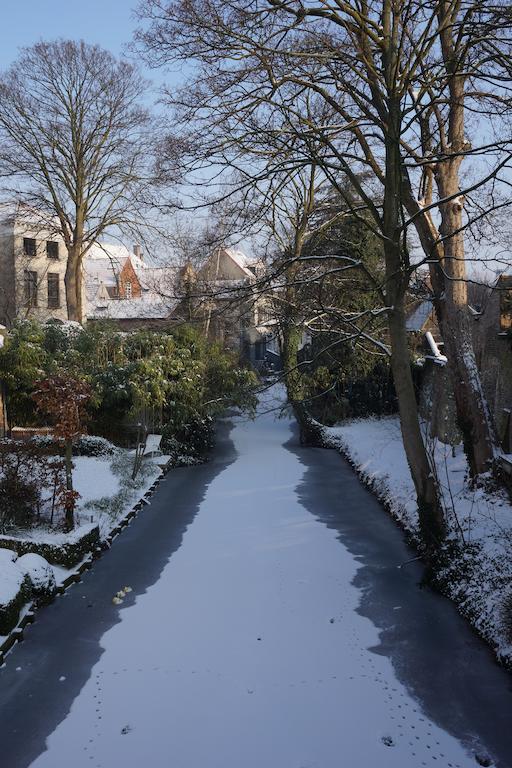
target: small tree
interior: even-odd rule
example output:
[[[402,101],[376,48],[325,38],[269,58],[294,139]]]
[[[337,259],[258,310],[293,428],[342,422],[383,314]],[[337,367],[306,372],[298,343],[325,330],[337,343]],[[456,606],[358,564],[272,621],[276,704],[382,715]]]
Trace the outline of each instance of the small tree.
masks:
[[[33,394],[38,410],[53,422],[55,437],[64,441],[65,448],[66,489],[62,498],[65,514],[66,530],[72,530],[74,526],[74,512],[77,499],[79,495],[73,488],[72,469],[72,451],[73,441],[84,433],[84,423],[86,419],[86,408],[92,394],[90,386],[85,382],[65,376],[52,376],[38,383]]]

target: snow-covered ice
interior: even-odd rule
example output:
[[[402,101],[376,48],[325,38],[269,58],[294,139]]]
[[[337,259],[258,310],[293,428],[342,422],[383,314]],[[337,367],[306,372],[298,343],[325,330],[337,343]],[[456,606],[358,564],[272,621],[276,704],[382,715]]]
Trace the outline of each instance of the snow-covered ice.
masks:
[[[488,491],[483,483],[473,488],[469,482],[467,462],[462,445],[453,448],[430,438],[430,451],[435,458],[438,486],[446,512],[449,535],[461,545],[458,556],[452,555],[452,571],[446,574],[444,591],[456,602],[460,610],[495,649],[502,659],[512,665],[512,637],[506,620],[507,600],[512,594],[512,505],[505,491]],[[404,451],[398,416],[380,418],[374,417],[350,421],[336,427],[323,427],[327,442],[340,448],[351,461],[362,477],[388,506],[406,530],[414,536],[418,536],[419,526],[414,487]]]
[[[362,591],[351,583],[361,565],[337,538],[336,532],[316,520],[301,503],[298,489],[306,469],[296,454],[283,447],[291,436],[290,423],[269,413],[252,422],[238,420],[232,434],[238,457],[212,481],[180,548],[171,558],[157,582],[142,595],[130,595],[119,607],[121,620],[102,636],[103,653],[67,716],[48,739],[47,750],[32,763],[33,768],[113,768],[141,768],[320,768],[412,768],[437,765],[446,768],[474,768],[475,760],[457,740],[431,721],[395,674],[390,659],[368,650],[379,643],[378,629],[357,611]],[[74,659],[62,660],[62,675]]]

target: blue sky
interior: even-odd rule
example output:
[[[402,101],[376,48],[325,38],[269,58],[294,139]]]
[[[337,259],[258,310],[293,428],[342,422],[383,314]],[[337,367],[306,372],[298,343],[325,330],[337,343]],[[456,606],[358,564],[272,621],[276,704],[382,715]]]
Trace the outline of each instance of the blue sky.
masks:
[[[122,54],[126,44],[130,42],[137,24],[133,12],[138,0],[5,0],[2,4],[0,35],[0,69],[5,69],[17,58],[19,47],[29,46],[41,39],[49,40],[57,38],[82,39],[87,42],[99,44],[117,55]],[[146,71],[146,75],[158,84],[178,81],[180,75],[167,73]]]
[[[123,44],[130,41],[135,24],[132,14],[135,3],[130,0],[88,0],[84,3],[80,0],[8,0],[2,7],[2,27],[0,53],[0,64],[3,69],[17,56],[18,47],[30,45],[40,39],[52,39],[59,37],[78,39],[82,38],[87,41],[97,43],[117,54],[121,52]]]
[[[132,41],[134,29],[138,25],[133,12],[138,0],[4,0],[0,0],[1,9],[0,32],[0,71],[12,65],[18,54],[20,48],[29,46],[40,40],[50,40],[58,38],[73,39],[82,39],[89,43],[98,44],[118,56],[125,53],[131,56],[125,47]],[[163,84],[177,84],[181,79],[179,72],[154,71],[144,68],[139,60],[138,63],[148,79],[152,80],[156,89]],[[148,102],[156,100],[157,92],[150,90],[148,94]]]

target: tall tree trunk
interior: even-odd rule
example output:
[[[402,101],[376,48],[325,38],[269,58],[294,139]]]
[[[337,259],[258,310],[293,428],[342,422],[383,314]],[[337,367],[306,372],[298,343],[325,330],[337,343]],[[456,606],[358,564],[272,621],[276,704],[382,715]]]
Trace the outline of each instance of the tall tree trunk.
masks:
[[[68,248],[68,252],[66,269],[64,281],[65,283],[66,299],[68,319],[73,321],[82,322],[83,317],[81,296],[82,292],[81,279],[81,267],[78,247],[74,245]]]
[[[460,168],[467,146],[464,134],[465,100],[465,75],[460,56],[465,53],[457,50],[455,24],[458,7],[447,0],[440,0],[438,14],[442,56],[446,74],[448,95],[448,120],[446,145],[441,146],[442,158],[425,168],[429,198],[424,203],[431,203],[433,175],[440,200],[441,225],[438,231],[429,213],[422,213],[414,197],[406,169],[402,168],[402,192],[409,215],[415,216],[414,222],[424,251],[430,262],[430,271],[436,313],[452,376],[458,424],[461,432],[471,474],[475,476],[492,468],[497,444],[496,432],[483,391],[474,353],[468,305],[463,225],[463,200],[460,194],[459,178]],[[431,116],[424,113],[422,118],[422,146],[425,157],[432,156],[432,132],[429,122]],[[439,135],[444,137],[444,126],[439,124]]]
[[[77,262],[76,285],[76,303],[78,320],[81,324],[84,322],[83,301],[83,284],[82,261],[82,256],[80,251]]]
[[[405,323],[404,300],[409,281],[409,265],[402,247],[402,188],[400,138],[401,110],[400,98],[392,93],[387,99],[388,121],[385,137],[385,163],[386,173],[383,204],[382,230],[384,238],[385,271],[392,372],[398,403],[404,449],[416,492],[420,530],[427,551],[431,552],[438,548],[444,536],[445,530],[444,516],[435,481],[421,432],[415,390],[412,375],[409,346]],[[384,67],[390,69],[391,63],[385,60]]]
[[[414,222],[424,253],[428,259],[434,306],[451,373],[458,425],[461,432],[471,474],[474,476],[491,469],[497,443],[495,428],[482,389],[474,352],[468,303],[463,232],[463,201],[458,195],[458,168],[440,165],[436,170],[436,183],[441,199],[454,198],[441,204],[441,226],[439,232],[429,213],[423,213],[414,197],[407,173],[403,169],[403,191],[404,201],[409,215],[414,217]]]
[[[304,400],[304,396],[299,365],[298,353],[302,335],[302,327],[293,322],[292,318],[285,318],[282,329],[282,358],[284,377],[288,400],[292,408],[300,430],[300,440],[302,445],[320,445],[320,436],[313,420],[308,413]]]
[[[283,297],[284,301],[281,320],[281,355],[288,400],[292,408],[300,430],[300,440],[302,445],[321,445],[321,437],[315,424],[308,412],[304,399],[304,390],[298,354],[303,332],[303,326],[299,309],[295,281],[299,270],[298,259],[302,252],[306,218],[296,232],[291,264],[287,266],[284,272],[285,284]]]
[[[426,451],[420,426],[416,396],[411,370],[410,355],[407,333],[405,327],[404,300],[396,297],[395,304],[388,314],[389,333],[392,352],[391,363],[394,384],[398,402],[402,437],[407,460],[416,491],[420,529],[422,538],[428,550],[433,551],[440,545],[445,533],[445,525],[433,474]]]
[[[458,424],[462,434],[471,474],[474,476],[492,470],[497,442],[493,421],[484,395],[474,352],[468,304],[463,228],[463,200],[457,194],[459,190],[457,163],[452,168],[450,160],[444,165],[439,165],[436,175],[440,198],[447,201],[440,204],[441,222],[440,233],[444,239],[444,258],[445,288],[444,297],[445,311],[441,315],[441,328],[446,352],[452,371]]]
[[[448,129],[448,146],[442,149],[450,155],[446,160],[441,159],[435,169],[435,177],[441,202],[440,207],[441,222],[440,231],[444,241],[444,255],[443,266],[446,277],[445,294],[445,346],[454,375],[459,426],[462,432],[470,469],[474,476],[492,469],[497,443],[493,422],[483,392],[474,352],[468,310],[463,224],[464,201],[460,194],[459,175],[464,153],[468,148],[465,136],[465,88],[464,45],[458,41],[455,26],[460,5],[441,0],[438,12],[442,55],[446,73],[449,100]]]

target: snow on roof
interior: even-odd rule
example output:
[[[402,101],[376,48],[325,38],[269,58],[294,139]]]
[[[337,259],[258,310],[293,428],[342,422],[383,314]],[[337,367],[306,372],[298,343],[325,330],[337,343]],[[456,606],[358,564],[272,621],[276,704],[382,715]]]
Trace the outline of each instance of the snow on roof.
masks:
[[[418,332],[422,330],[430,315],[433,309],[433,303],[429,300],[423,300],[415,307],[412,310],[408,315],[406,319],[406,330],[410,332]]]
[[[103,305],[92,306],[88,314],[88,319],[98,320],[99,319],[111,319],[115,320],[132,319],[164,319],[168,318],[176,302],[149,299],[145,297],[137,299],[114,299],[110,300]]]
[[[135,270],[140,269],[150,268],[143,259],[139,257],[127,247],[121,244],[104,243],[94,242],[86,253],[85,261],[94,263],[106,259],[112,263],[122,266],[125,262],[129,257]]]
[[[105,256],[103,259],[95,258],[94,262],[85,259],[84,264],[85,279],[86,285],[90,285],[102,283],[108,286],[113,286],[117,285],[117,275],[122,267]]]
[[[85,286],[87,305],[87,317],[91,319],[109,318],[114,319],[133,319],[138,318],[165,319],[176,306],[179,298],[180,270],[177,266],[158,267],[150,266],[124,246],[101,243],[93,243],[84,260]],[[141,298],[121,299],[112,297],[107,290],[118,286],[118,276],[129,258],[141,285],[142,293]],[[254,264],[242,251],[232,248],[224,248],[224,252],[242,271],[244,276],[254,278]],[[237,286],[243,284],[243,279],[225,280],[226,286],[231,291]]]
[[[143,260],[124,246],[116,244],[94,243],[89,250],[84,260],[85,286],[87,305],[87,317],[91,319],[109,318],[114,319],[133,319],[137,318],[158,319],[166,319],[176,303],[173,299],[162,298],[161,291],[172,296],[172,289],[180,271],[174,267],[155,267],[147,265]],[[112,298],[106,289],[118,287],[119,274],[129,259],[141,285],[142,294],[140,298],[126,299]]]
[[[253,266],[253,262],[241,251],[233,248],[224,248],[225,253],[248,275],[246,276],[254,277],[254,273],[250,267]]]
[[[142,269],[134,269],[139,279],[142,290],[153,291],[167,295],[173,295],[179,287],[180,268],[175,266],[161,267],[150,267],[146,266]]]
[[[0,230],[12,232],[13,228],[19,235],[24,232],[29,233],[44,233],[44,236],[58,236],[60,225],[58,217],[50,212],[39,209],[27,203],[19,201],[5,201],[0,203]]]

